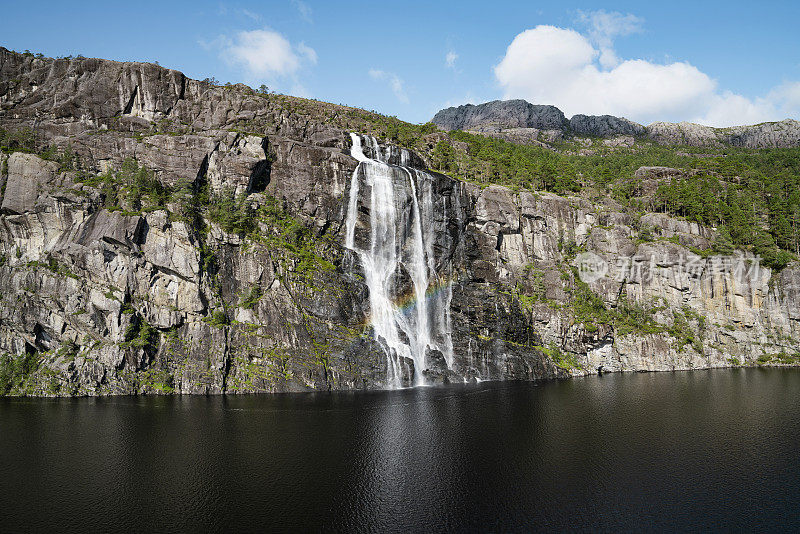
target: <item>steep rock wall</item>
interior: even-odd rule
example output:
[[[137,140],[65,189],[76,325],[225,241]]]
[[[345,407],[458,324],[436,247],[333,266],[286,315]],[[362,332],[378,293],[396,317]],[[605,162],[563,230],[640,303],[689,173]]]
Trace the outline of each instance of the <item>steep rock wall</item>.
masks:
[[[25,360],[32,366],[26,379],[14,385],[13,393],[48,395],[188,392],[206,393],[385,387],[388,370],[383,346],[370,329],[368,292],[359,266],[343,246],[347,199],[356,160],[351,156],[348,123],[337,108],[323,119],[296,112],[297,100],[255,94],[246,88],[213,86],[152,65],[89,60],[54,60],[26,57],[0,49],[0,127],[10,130],[32,128],[38,146],[52,145],[78,153],[84,167],[70,170],[30,153],[1,154],[3,192],[0,213],[0,346],[6,362]],[[685,270],[689,247],[707,245],[714,231],[655,213],[636,220],[613,204],[491,186],[482,188],[432,172],[432,246],[438,270],[447,263],[454,362],[449,370],[433,357],[428,380],[533,379],[618,370],[671,370],[753,363],[764,354],[797,353],[797,270],[789,268],[776,275],[764,269],[742,286],[733,275],[718,276],[707,259],[691,258],[701,269]],[[183,216],[175,199],[155,211],[109,211],[100,189],[82,176],[119,168],[128,157],[154,170],[159,181],[170,186],[234,191],[256,207],[277,204],[312,233],[311,251],[275,245],[275,226],[261,220],[255,237],[227,231],[210,219],[201,228]],[[576,293],[588,294],[573,269],[581,252],[592,252],[611,265],[624,258],[644,258],[653,275],[637,281],[604,276],[587,284],[606,310],[591,318],[576,302]],[[618,311],[626,301],[647,309],[646,328],[620,320]],[[640,243],[635,228],[652,225],[656,238]],[[361,229],[369,227],[369,209],[363,202],[358,211]],[[424,162],[413,155],[411,165],[420,168]],[[308,268],[308,255],[322,259]]]

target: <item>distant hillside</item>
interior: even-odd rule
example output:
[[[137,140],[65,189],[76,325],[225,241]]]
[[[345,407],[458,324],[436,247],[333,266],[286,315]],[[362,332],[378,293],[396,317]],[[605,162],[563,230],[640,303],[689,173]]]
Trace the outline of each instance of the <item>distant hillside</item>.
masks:
[[[645,137],[663,145],[720,146],[727,145],[754,148],[786,148],[800,146],[800,122],[791,119],[775,122],[727,128],[714,128],[686,122],[676,123],[656,122],[647,127],[624,118],[607,115],[598,116],[576,115],[569,119],[555,106],[531,104],[524,100],[498,100],[476,105],[469,104],[440,110],[431,121],[443,130],[462,130],[489,133],[511,130],[519,137],[521,129],[536,130],[534,136],[540,132],[549,132],[548,138],[553,138],[553,132],[562,136],[587,136],[608,138],[620,135],[640,137]]]

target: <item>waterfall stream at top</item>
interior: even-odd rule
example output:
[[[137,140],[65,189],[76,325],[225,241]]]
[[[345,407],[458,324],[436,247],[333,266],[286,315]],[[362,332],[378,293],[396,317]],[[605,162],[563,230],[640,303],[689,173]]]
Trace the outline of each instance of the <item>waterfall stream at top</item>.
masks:
[[[375,137],[365,136],[372,158],[365,155],[361,136],[351,133],[353,145],[350,153],[359,163],[352,175],[346,221],[345,246],[354,251],[361,263],[369,292],[370,320],[375,339],[382,343],[387,353],[387,387],[403,386],[403,377],[411,374],[407,359],[413,361],[413,385],[420,385],[425,383],[423,372],[437,352],[449,369],[453,364],[453,352],[450,325],[451,286],[447,277],[437,275],[434,254],[434,224],[433,177],[428,173],[410,166],[411,154],[405,149],[387,146],[382,150]],[[368,208],[368,229],[362,220],[363,239],[357,239],[356,232],[359,222],[359,209],[362,194],[364,206]]]

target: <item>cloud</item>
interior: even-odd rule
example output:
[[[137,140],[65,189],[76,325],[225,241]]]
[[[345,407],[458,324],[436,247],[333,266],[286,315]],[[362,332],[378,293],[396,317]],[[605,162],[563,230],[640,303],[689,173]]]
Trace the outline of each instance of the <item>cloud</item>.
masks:
[[[388,84],[398,100],[403,103],[408,103],[409,101],[404,89],[404,82],[394,73],[376,69],[372,69],[368,72],[370,77],[375,80],[388,82]]]
[[[261,15],[257,13],[255,13],[246,9],[242,9],[238,10],[242,15],[255,21],[259,21],[261,19]]]
[[[231,8],[229,11],[229,7],[224,3],[220,2],[217,9],[217,14],[221,16],[227,16],[230,14],[242,16],[250,19],[255,21],[259,21],[261,19],[261,15],[252,11],[242,8]]]
[[[306,22],[311,23],[313,22],[312,17],[313,12],[311,7],[302,0],[292,0],[292,3],[299,12],[301,16]]]
[[[787,82],[773,89],[767,96],[768,100],[775,103],[783,113],[788,115],[793,113],[796,115],[800,114],[800,82]]]
[[[307,59],[311,63],[316,65],[318,57],[315,50],[309,47],[303,42],[301,42],[296,47],[299,54]]]
[[[674,121],[689,120],[715,126],[725,126],[779,120],[800,111],[800,83],[788,83],[778,87],[762,98],[750,98],[719,89],[715,80],[688,62],[678,61],[662,64],[640,59],[618,59],[613,49],[613,38],[641,30],[641,19],[617,13],[596,12],[581,15],[589,28],[588,35],[569,29],[543,25],[522,32],[513,39],[501,61],[493,69],[506,98],[523,98],[535,103],[556,105],[569,116],[575,114],[612,114],[645,123],[662,120]]]
[[[311,98],[312,94],[308,90],[303,84],[295,83],[291,88],[290,94],[294,96],[305,98]]]
[[[452,51],[448,51],[445,57],[445,63],[446,67],[455,70],[455,63],[458,58],[458,54],[451,50]]]
[[[315,51],[303,43],[294,46],[280,33],[267,29],[248,31],[240,31],[232,38],[222,36],[207,46],[217,46],[221,48],[220,56],[230,63],[243,69],[249,77],[259,80],[295,76],[304,64],[315,64],[317,60],[317,55]]]
[[[489,100],[489,98],[483,97],[479,97],[470,91],[469,91],[461,97],[448,99],[441,105],[435,106],[434,113],[444,108],[460,106],[466,104],[471,104],[475,105]]]
[[[725,126],[754,124],[775,119],[776,110],[769,100],[762,98],[749,99],[741,95],[736,94],[726,91],[720,94],[715,94],[709,100],[708,109],[691,121],[714,126]],[[732,122],[731,117],[736,117]]]
[[[613,49],[613,39],[618,36],[624,36],[641,32],[644,20],[631,14],[624,14],[617,12],[607,12],[603,10],[588,12],[578,11],[578,20],[589,28],[588,34],[591,39],[600,49],[599,63],[605,68],[613,68],[620,62]]]

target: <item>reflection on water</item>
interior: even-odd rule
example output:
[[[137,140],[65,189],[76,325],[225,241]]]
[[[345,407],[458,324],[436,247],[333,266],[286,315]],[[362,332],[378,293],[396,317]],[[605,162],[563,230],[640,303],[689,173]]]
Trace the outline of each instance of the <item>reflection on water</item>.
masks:
[[[0,530],[111,530],[122,524],[133,530],[414,530],[635,529],[639,527],[670,529],[800,528],[800,458],[800,371],[751,369],[605,376],[540,384],[500,383],[381,392],[233,397],[126,398],[62,400],[0,399]]]

